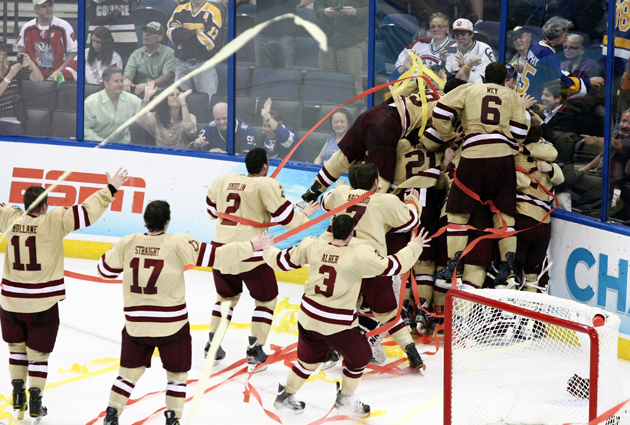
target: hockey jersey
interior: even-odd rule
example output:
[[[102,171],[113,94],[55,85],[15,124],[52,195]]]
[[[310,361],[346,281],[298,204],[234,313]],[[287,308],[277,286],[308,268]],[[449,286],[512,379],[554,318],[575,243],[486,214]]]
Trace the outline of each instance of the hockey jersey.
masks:
[[[549,191],[555,186],[564,183],[564,176],[560,166],[552,162],[556,159],[558,153],[551,143],[544,141],[524,145],[526,153],[521,153],[515,156],[515,164],[531,173],[537,170],[536,159],[541,160],[551,163],[553,168],[551,172],[542,173],[542,178],[539,179],[541,185]],[[540,185],[530,178],[527,174],[517,171],[517,200],[516,207],[517,213],[530,217],[536,220],[541,221],[552,208],[551,202],[552,200],[551,196],[544,191]],[[550,223],[550,217],[547,217],[543,223]]]
[[[278,181],[268,177],[251,177],[234,173],[230,173],[220,177],[212,183],[208,191],[206,200],[208,213],[212,219],[217,219],[220,212],[226,213],[251,220],[260,223],[277,223],[287,228],[292,229],[308,221],[306,215],[295,210],[293,204],[285,197],[283,187]],[[250,240],[263,232],[265,228],[258,228],[225,219],[218,219],[213,240],[213,245],[218,246],[237,241],[241,242]],[[237,274],[251,270],[260,265],[262,261],[262,254],[256,253],[252,258],[240,263],[216,267],[224,274]]]
[[[418,226],[420,213],[415,205],[419,200],[409,194],[405,199],[412,200],[415,204],[405,204],[396,195],[383,193],[375,193],[338,214],[352,215],[354,223],[354,235],[350,244],[367,243],[383,255],[387,254],[386,237],[387,232],[403,233],[408,232]],[[367,191],[360,189],[353,189],[349,186],[344,185],[327,192],[321,200],[321,208],[325,211],[330,211],[364,194]],[[334,240],[331,227],[320,237],[330,242]]]
[[[49,27],[40,27],[37,23],[37,18],[33,19],[25,24],[20,31],[19,37],[17,41],[17,45],[25,49],[40,70],[44,78],[47,78],[62,65],[69,53],[77,53],[78,45],[73,29],[69,23],[54,16]],[[65,70],[64,77],[70,81],[76,81],[77,75],[77,63],[75,58],[68,66]]]
[[[440,214],[440,219],[447,215],[446,206],[451,188],[454,181],[455,175],[455,171],[458,166],[461,159],[461,154],[462,150],[461,146],[455,151],[455,155],[453,159],[447,167],[441,171],[440,178],[437,185],[440,189],[445,189],[446,196],[443,202]]]
[[[433,125],[425,131],[422,141],[427,148],[434,151],[441,148],[442,144],[455,138],[454,123],[459,119],[466,135],[462,147],[462,158],[495,158],[514,155],[520,151],[519,145],[526,138],[530,124],[529,116],[522,100],[518,94],[505,86],[494,84],[465,84],[451,91],[439,100],[433,111]]]
[[[616,9],[615,28],[614,32],[615,38],[615,43],[614,56],[621,59],[625,63],[630,57],[630,0],[616,0]],[[603,55],[607,56],[608,36],[604,34],[603,45]]]
[[[464,63],[467,63],[470,57],[477,55],[481,58],[481,63],[471,68],[468,80],[469,83],[481,83],[485,82],[485,70],[488,64],[496,61],[491,47],[485,43],[474,40],[472,45],[465,53],[458,45],[458,52],[462,53],[464,58]],[[454,54],[449,54],[446,63],[446,70],[450,73],[456,73],[460,68]]]
[[[256,147],[256,134],[249,124],[239,118],[235,118],[234,129],[234,150],[235,154],[245,154]],[[227,140],[223,135],[216,125],[216,121],[212,121],[205,126],[198,135],[198,137],[204,136],[209,144],[208,146],[204,147],[204,150],[211,150],[218,147],[227,153]]]
[[[401,138],[409,137],[414,138],[418,137],[417,131],[422,125],[423,110],[422,107],[422,96],[418,93],[412,94],[407,96],[396,93],[392,93],[392,103],[389,105],[396,107],[400,117],[402,130]],[[431,122],[432,111],[435,105],[442,93],[438,92],[438,96],[431,90],[425,90],[425,94],[427,103],[427,127]],[[416,134],[412,133],[416,129]]]
[[[309,276],[306,284],[298,318],[299,324],[305,329],[328,335],[334,334],[358,326],[358,317],[356,307],[362,279],[381,275],[392,276],[405,272],[410,269],[422,252],[422,247],[413,241],[395,255],[382,256],[369,245],[361,244],[338,247],[322,239],[306,238],[296,246],[281,251],[274,246],[264,251],[264,260],[274,269],[280,271],[294,270],[304,265],[309,264]]]
[[[420,143],[413,145],[406,139],[401,139],[398,143],[395,173],[395,177],[392,186],[395,189],[393,194],[397,194],[401,191],[408,188],[429,188],[435,186],[440,176],[440,168],[443,157],[443,152],[430,152]],[[420,198],[420,206],[426,206],[425,200]],[[426,191],[421,192],[421,198],[423,193],[426,194]]]
[[[537,101],[537,103],[542,104],[541,96],[545,83],[560,79],[563,85],[566,86],[568,96],[584,96],[590,89],[590,78],[581,79],[567,76],[562,72],[560,63],[556,55],[555,50],[547,40],[542,40],[531,45],[526,58],[527,62],[525,68],[521,74],[521,79],[517,88],[518,94],[527,94],[534,97]]]
[[[71,232],[91,225],[101,216],[114,199],[109,188],[106,187],[89,196],[82,204],[67,208],[58,207],[51,210],[46,214],[35,217],[29,215],[23,216],[23,211],[13,205],[5,205],[0,208],[0,230],[8,240],[8,248],[5,255],[0,302],[4,310],[13,312],[26,313],[43,312],[65,298],[63,238]]]
[[[200,267],[218,267],[252,257],[253,249],[251,242],[235,242],[216,248],[185,234],[163,234],[158,235],[132,234],[123,238],[100,258],[97,268],[99,275],[107,279],[114,279],[123,272],[123,294],[126,331],[133,337],[162,337],[172,335],[188,322],[188,313],[185,296],[184,265],[191,264]]]
[[[400,67],[409,54],[411,52],[412,52],[419,56],[422,61],[424,66],[429,68],[433,68],[440,65],[441,61],[439,53],[446,48],[452,48],[456,46],[456,42],[447,37],[443,44],[437,45],[432,37],[421,37],[410,44],[400,53],[395,65],[396,68]]]
[[[176,47],[175,56],[182,60],[194,59],[205,61],[214,55],[218,49],[215,49],[215,43],[223,38],[218,36],[223,30],[223,25],[221,12],[213,3],[209,2],[204,3],[200,9],[194,13],[191,2],[178,6],[169,21],[168,25],[167,35]],[[183,26],[179,28],[174,28],[170,27],[171,23],[178,20]]]

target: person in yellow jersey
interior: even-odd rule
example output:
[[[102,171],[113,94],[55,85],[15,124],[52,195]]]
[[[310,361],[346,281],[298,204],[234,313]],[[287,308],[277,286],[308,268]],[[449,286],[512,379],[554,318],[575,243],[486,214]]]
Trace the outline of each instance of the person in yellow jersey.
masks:
[[[282,250],[272,247],[265,250],[263,256],[266,262],[276,270],[287,271],[309,264],[309,276],[304,291],[298,317],[298,357],[290,372],[285,385],[280,384],[274,404],[275,409],[288,409],[297,414],[303,412],[305,403],[296,399],[295,394],[322,362],[331,347],[344,357],[342,384],[337,383],[337,393],[335,405],[341,412],[349,414],[356,418],[367,417],[371,408],[354,395],[366,366],[373,355],[366,337],[359,330],[356,306],[362,279],[377,276],[393,276],[410,269],[430,240],[424,229],[395,255],[383,256],[370,244],[352,244],[354,227],[353,219],[346,214],[335,216],[332,222],[333,241],[317,238],[306,238],[296,246]]]
[[[217,247],[204,243],[193,237],[180,233],[166,234],[170,221],[170,207],[166,201],[153,201],[145,208],[144,219],[148,232],[129,235],[125,237],[102,256],[98,264],[98,272],[103,278],[114,279],[122,272],[125,325],[122,332],[120,371],[112,387],[103,425],[117,425],[119,417],[138,380],[150,364],[154,350],[158,347],[163,366],[167,372],[166,401],[167,409],[165,413],[167,425],[179,425],[186,397],[187,374],[191,367],[192,356],[190,328],[185,298],[184,265],[191,264],[201,267],[217,267],[250,258],[255,251],[272,245],[274,240],[265,233],[257,235],[249,241],[230,243]]]
[[[64,279],[64,261],[63,238],[73,231],[89,226],[97,221],[114,199],[115,193],[128,179],[126,170],[119,169],[113,176],[107,175],[108,186],[89,196],[82,204],[66,208],[49,209],[47,196],[35,204],[38,197],[46,190],[34,185],[26,189],[23,197],[26,215],[17,206],[1,204],[0,209],[0,230],[8,242],[4,263],[0,301],[0,321],[3,339],[9,345],[9,371],[13,388],[13,407],[21,418],[27,408],[25,386],[28,374],[29,392],[28,410],[31,417],[38,418],[47,415],[47,408],[42,405],[42,397],[48,373],[48,360],[55,344],[59,325],[58,303],[66,298]]]
[[[286,199],[282,185],[276,180],[267,176],[269,165],[267,153],[264,148],[255,148],[246,154],[245,163],[248,175],[232,173],[220,177],[211,184],[206,197],[207,211],[212,219],[218,219],[212,245],[218,247],[230,242],[239,241],[247,241],[263,232],[264,228],[235,221],[244,218],[259,223],[277,223],[286,228],[292,229],[308,221],[308,217],[319,209],[319,204],[312,202],[300,212]],[[278,293],[278,286],[274,272],[262,259],[262,252],[253,257],[241,262],[220,265],[213,268],[213,275],[218,297],[212,313],[209,338],[205,350],[206,354],[221,319],[220,302],[228,299],[231,304],[228,320],[231,320],[233,308],[237,304],[242,292],[244,282],[256,304],[252,317],[251,335],[246,353],[250,371],[267,360],[267,356],[263,349],[270,331]],[[218,362],[227,355],[221,348],[214,359]],[[222,212],[239,218],[234,220],[218,217]],[[255,370],[262,371],[268,366],[264,365]]]

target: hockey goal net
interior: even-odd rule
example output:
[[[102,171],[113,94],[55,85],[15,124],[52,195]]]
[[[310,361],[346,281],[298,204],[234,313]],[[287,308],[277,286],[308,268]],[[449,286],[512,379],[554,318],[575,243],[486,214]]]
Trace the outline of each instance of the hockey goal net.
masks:
[[[623,391],[617,376],[617,349],[620,318],[606,311],[549,295],[509,290],[482,289],[466,291],[452,290],[447,293],[445,316],[444,424],[449,425],[515,424],[549,424],[586,423],[623,401]],[[604,424],[615,425],[629,424],[627,414],[619,413]],[[598,315],[604,316],[605,324],[597,319],[598,328],[593,326],[593,318]]]

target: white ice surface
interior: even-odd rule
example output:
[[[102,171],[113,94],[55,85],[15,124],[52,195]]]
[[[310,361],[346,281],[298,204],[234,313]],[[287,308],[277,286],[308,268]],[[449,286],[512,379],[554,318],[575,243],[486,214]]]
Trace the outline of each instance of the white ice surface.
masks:
[[[44,400],[50,414],[41,421],[43,425],[87,424],[106,408],[112,382],[118,375],[115,365],[120,355],[120,338],[123,322],[121,285],[96,283],[66,278],[67,299],[60,304],[61,325],[55,349],[49,361],[48,385],[62,384],[45,389]],[[428,368],[424,377],[417,374],[401,376],[370,374],[364,375],[356,395],[372,407],[373,416],[366,420],[365,424],[412,424],[437,425],[442,423],[443,354],[441,350],[436,356],[422,356]],[[305,413],[296,416],[286,411],[276,411],[272,406],[278,383],[284,383],[289,370],[283,363],[275,363],[263,372],[254,375],[249,382],[259,391],[265,408],[278,414],[284,424],[309,424],[324,416],[333,405],[335,396],[333,380],[342,378],[340,365],[324,372],[326,378],[305,383],[297,397],[307,403]],[[253,396],[248,404],[242,401],[246,374],[231,380],[205,395],[193,424],[273,424],[277,422],[266,416]],[[187,300],[191,325],[209,324],[212,307],[216,299],[211,273],[191,270],[186,272]],[[249,330],[230,328],[222,345],[228,356],[213,372],[217,372],[244,358]],[[131,398],[137,399],[151,392],[163,391],[166,386],[166,376],[158,357],[153,357],[153,363],[137,384]],[[162,393],[147,397],[126,408],[120,420],[121,425],[135,424],[166,404]],[[193,366],[188,379],[198,379],[203,365],[203,348],[207,339],[207,330],[193,330]],[[234,312],[233,323],[249,323],[254,305],[246,290]],[[65,270],[96,276],[96,261],[67,258]],[[303,286],[280,282],[279,302],[287,296],[292,304],[299,304]],[[271,353],[270,344],[286,346],[296,341],[294,334],[272,331],[265,347],[267,354]],[[7,367],[0,367],[0,395],[10,398],[10,380]],[[619,366],[628,395],[630,391],[630,362],[619,360]],[[147,425],[164,424],[164,417],[161,412],[148,419]],[[210,379],[208,386],[223,382],[232,372]],[[88,373],[69,371],[73,364],[87,367]],[[195,393],[196,383],[187,387],[188,397]],[[434,345],[420,346],[419,351],[434,351]],[[7,364],[8,352],[6,348],[0,360]],[[186,423],[186,415],[191,403],[187,403],[182,424]],[[101,364],[93,364],[97,359],[110,359]],[[107,367],[114,369],[105,373],[97,373]],[[335,423],[350,424],[359,421],[342,421]],[[14,423],[6,419],[0,419],[5,424]],[[5,407],[0,414],[12,411]],[[22,423],[31,424],[28,416]]]

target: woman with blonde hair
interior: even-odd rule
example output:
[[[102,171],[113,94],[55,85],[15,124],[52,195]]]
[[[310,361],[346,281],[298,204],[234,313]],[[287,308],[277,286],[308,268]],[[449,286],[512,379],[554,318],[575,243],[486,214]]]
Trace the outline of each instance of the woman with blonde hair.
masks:
[[[33,63],[28,54],[24,53],[19,53],[17,62],[9,62],[8,57],[13,50],[12,44],[2,44],[0,47],[0,134],[7,135],[23,135],[24,131],[23,124],[28,121],[28,117],[23,97],[22,88],[22,80],[29,79],[32,81],[43,81],[43,77],[38,67]]]
[[[196,123],[196,117],[189,112],[186,97],[192,93],[192,89],[182,92],[180,88],[176,88],[156,107],[154,111],[142,116],[138,120],[138,124],[156,138],[156,146],[186,149],[189,143],[195,140],[197,132]],[[147,83],[142,104],[143,107],[149,102],[158,89],[153,81]]]

